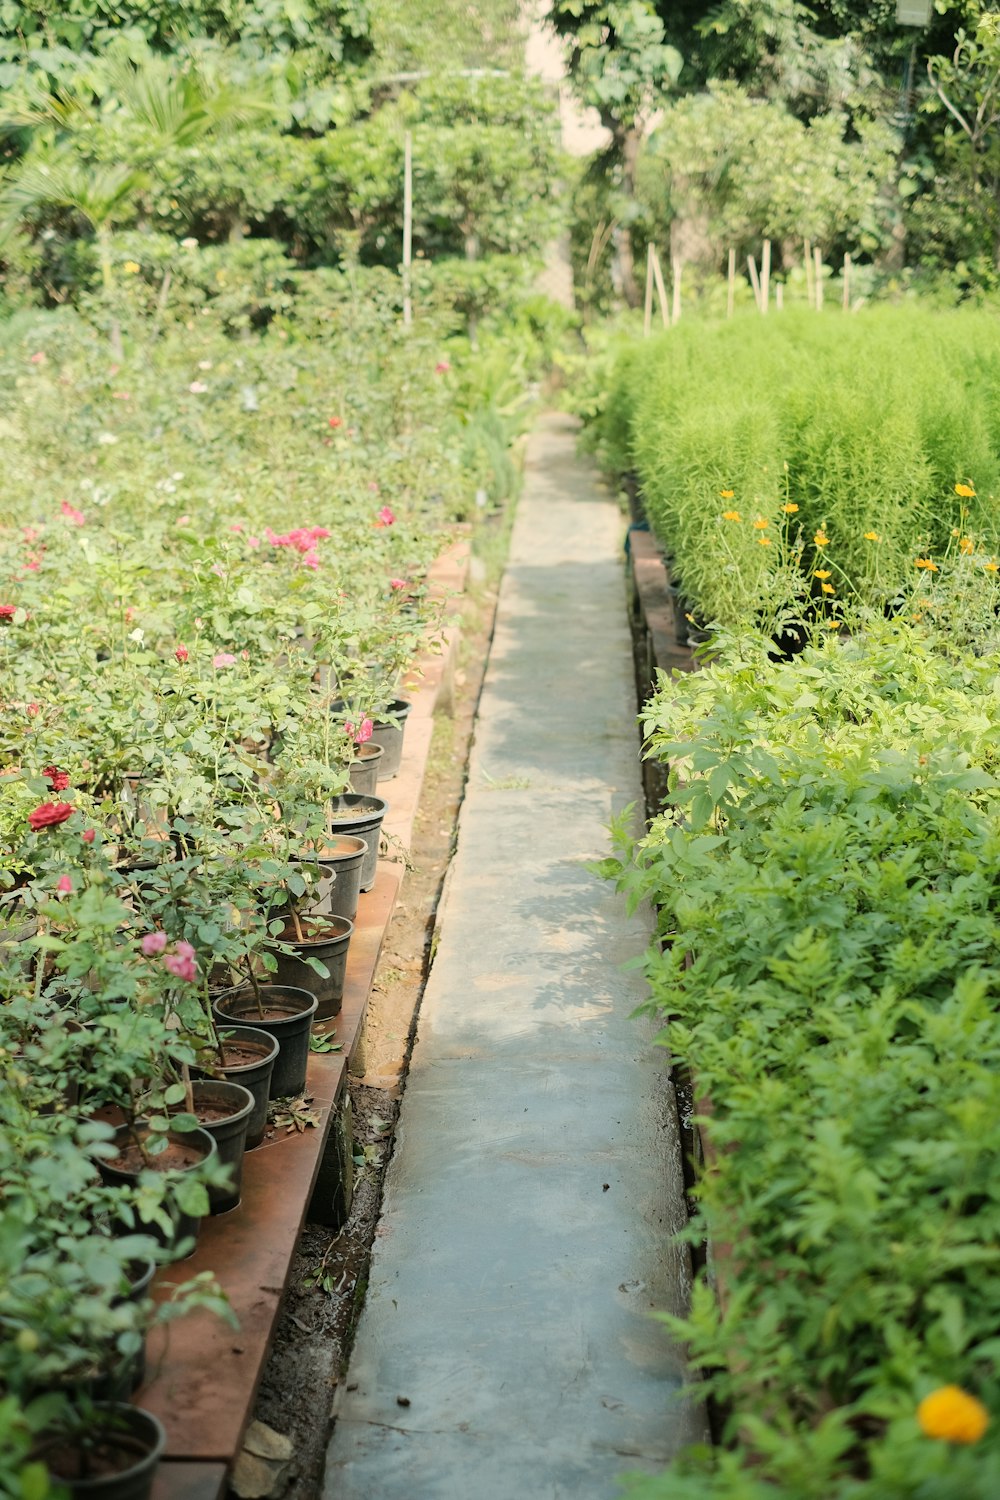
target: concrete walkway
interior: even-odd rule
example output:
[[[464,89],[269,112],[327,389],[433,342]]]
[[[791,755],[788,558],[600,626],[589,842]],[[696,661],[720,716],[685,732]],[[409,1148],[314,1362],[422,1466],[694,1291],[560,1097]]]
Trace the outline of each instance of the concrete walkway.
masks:
[[[649,942],[648,918],[627,919],[622,900],[584,867],[608,851],[608,819],[640,794],[630,648],[622,574],[623,521],[576,452],[570,420],[550,416],[533,437],[481,705],[458,841],[441,915],[440,943],[425,995],[363,1313],[348,1376],[339,1390],[323,1500],[611,1500],[628,1470],[658,1471],[684,1443],[703,1437],[700,1415],[679,1400],[682,1361],[652,1309],[681,1309],[689,1282],[685,1255],[669,1239],[683,1218],[679,1146],[664,1058],[648,1046],[650,1031],[629,1018],[644,988],[620,966]]]

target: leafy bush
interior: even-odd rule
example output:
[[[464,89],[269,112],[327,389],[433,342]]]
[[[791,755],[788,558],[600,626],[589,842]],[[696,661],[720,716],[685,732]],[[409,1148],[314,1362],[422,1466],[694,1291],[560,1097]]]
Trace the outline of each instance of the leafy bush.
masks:
[[[793,664],[775,665],[749,646],[691,676],[663,683],[643,715],[651,753],[671,766],[668,804],[645,838],[609,866],[634,900],[651,899],[660,907],[661,947],[649,953],[650,1008],[667,1020],[662,1043],[691,1068],[713,1151],[699,1182],[696,1232],[714,1246],[721,1294],[702,1276],[688,1321],[670,1320],[727,1415],[727,1450],[638,1488],[637,1494],[795,1500],[988,1499],[1000,1475],[1000,1436],[996,1422],[979,1444],[960,1452],[919,1427],[916,1405],[936,1387],[958,1385],[997,1412],[999,1194],[993,1164],[1000,1145],[1000,1056],[997,861],[1000,845],[995,663],[934,650],[922,634],[899,623],[807,650]]]
[[[737,625],[765,612],[776,586],[786,597],[789,560],[806,595],[821,593],[813,581],[818,569],[833,579],[830,592],[880,609],[912,594],[917,580],[929,587],[945,559],[955,559],[989,585],[1000,546],[1000,448],[996,393],[1000,388],[1000,349],[990,320],[970,312],[936,313],[921,309],[881,307],[847,318],[786,311],[782,316],[737,318],[718,325],[683,324],[622,356],[598,432],[615,464],[626,450],[639,476],[652,524],[673,557],[678,580],[703,617]]]

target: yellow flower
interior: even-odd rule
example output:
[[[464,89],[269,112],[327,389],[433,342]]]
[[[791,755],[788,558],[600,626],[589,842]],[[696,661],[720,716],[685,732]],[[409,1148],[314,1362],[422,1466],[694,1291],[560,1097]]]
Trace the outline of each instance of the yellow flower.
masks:
[[[920,1402],[917,1408],[917,1420],[924,1434],[929,1437],[960,1444],[972,1444],[980,1440],[989,1426],[989,1414],[981,1402],[958,1386],[946,1385],[932,1392]]]
[[[771,545],[770,539],[764,536],[761,536],[757,538],[759,545],[767,547]]]
[[[877,542],[881,540],[880,534],[874,531],[869,531],[864,534],[864,538],[870,541]]]
[[[820,569],[814,571],[814,577],[823,580],[830,578],[832,575],[830,570]]]
[[[836,630],[840,628],[841,623],[838,619],[833,621],[827,622],[826,628],[833,630]]]
[[[818,547],[826,546],[830,540],[821,529],[816,532],[814,538],[814,544]]]
[[[991,561],[984,564],[984,570],[990,572],[994,573],[998,571],[998,565],[995,561]]]
[[[959,543],[959,548],[962,554],[966,555],[971,554],[974,550],[974,544],[970,538],[964,536]]]
[[[826,594],[834,594],[835,590],[834,586],[824,581],[821,585],[822,591]]]
[[[936,572],[939,571],[937,564],[930,559],[925,559],[917,558],[914,565],[919,569]]]
[[[738,522],[742,519],[738,510],[728,510],[723,513],[723,520]]]
[[[954,487],[955,494],[963,498],[970,498],[975,497],[976,493],[975,489],[971,486],[963,483],[956,483]]]
[[[764,530],[768,528],[769,524],[769,520],[759,516],[753,523],[754,528],[760,530]]]
[[[960,528],[952,528],[951,533],[951,537],[960,537],[961,533]]]
[[[734,498],[734,491],[731,489],[724,489],[719,492],[721,498],[728,500]]]
[[[795,514],[799,509],[798,504],[789,502],[783,505],[782,508],[783,512],[787,514]]]
[[[139,273],[141,269],[139,263],[130,260],[125,262],[123,268],[126,274],[134,275]]]

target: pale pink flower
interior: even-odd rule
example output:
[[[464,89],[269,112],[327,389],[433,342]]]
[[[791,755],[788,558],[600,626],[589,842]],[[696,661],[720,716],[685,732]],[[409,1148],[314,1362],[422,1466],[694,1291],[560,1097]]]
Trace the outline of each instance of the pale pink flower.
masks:
[[[437,362],[434,368],[434,373],[440,375],[449,372],[451,367],[449,360],[442,360]]]
[[[73,883],[70,875],[64,875],[59,878],[56,888],[60,893],[67,894],[72,893],[73,889]]]
[[[396,518],[391,508],[387,505],[382,507],[378,513],[377,523],[379,526],[386,527],[392,526],[395,522]]]
[[[313,570],[319,568],[319,554],[314,550],[308,550],[302,557],[302,565]]]
[[[352,722],[345,722],[345,732],[353,739],[356,744],[366,743],[372,736],[374,726],[371,718],[365,717],[356,730]]]
[[[236,657],[230,653],[220,652],[213,657],[213,667],[218,669],[230,667],[236,665]]]
[[[226,577],[226,571],[222,564],[217,562],[218,563],[213,564],[210,570],[212,573],[221,578]]]
[[[158,930],[147,934],[141,939],[141,948],[145,957],[152,957],[162,952],[167,944],[167,936],[165,932]]]
[[[44,351],[38,351],[29,357],[29,362],[35,365],[40,365],[46,362],[47,357]]]
[[[166,954],[163,959],[164,967],[177,978],[189,982],[196,980],[197,976],[197,965],[195,959],[195,951],[189,943],[182,940],[175,943],[175,950],[173,954]]]
[[[208,392],[208,387],[204,382],[196,380],[190,383],[188,388],[190,393],[195,394],[202,394]]]
[[[397,578],[392,578],[389,581],[390,590],[397,591],[407,587],[407,582],[405,579]]]
[[[260,544],[260,539],[255,536],[247,536],[247,544],[250,548],[255,550],[259,548]]]
[[[72,525],[81,526],[85,525],[85,518],[83,513],[66,500],[62,500],[60,507],[62,516],[68,520]]]

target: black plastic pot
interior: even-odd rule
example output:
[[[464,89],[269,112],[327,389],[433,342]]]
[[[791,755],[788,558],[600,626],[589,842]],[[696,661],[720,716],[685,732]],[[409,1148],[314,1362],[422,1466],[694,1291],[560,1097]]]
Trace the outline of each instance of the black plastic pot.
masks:
[[[259,987],[260,998],[265,1011],[271,1013],[263,1018],[259,1015],[257,997],[252,987],[233,989],[217,997],[213,1004],[213,1013],[218,1024],[225,1025],[231,1022],[244,1023],[274,1036],[280,1045],[271,1080],[270,1097],[295,1097],[304,1092],[311,1030],[318,1003],[313,993],[296,987],[266,984]]]
[[[189,1240],[186,1255],[193,1253],[201,1219],[175,1209],[173,1216],[173,1232],[167,1236],[158,1225],[143,1226],[151,1236],[169,1249],[176,1250]],[[210,1134],[200,1129],[182,1132],[170,1131],[164,1133],[171,1144],[191,1148],[197,1152],[201,1162],[216,1154],[216,1145]],[[101,1176],[110,1184],[134,1184],[144,1167],[144,1163],[132,1168],[115,1167],[103,1159],[98,1163]],[[124,1150],[134,1139],[132,1128],[124,1124],[115,1131],[114,1143],[119,1150]],[[153,1156],[151,1164],[154,1170],[183,1171],[191,1168],[156,1167],[160,1158]],[[141,1121],[135,1125],[135,1132],[144,1138],[149,1127]]]
[[[322,865],[330,870],[334,877],[326,909],[326,914],[344,918],[353,922],[356,916],[364,862],[368,849],[368,844],[364,839],[354,835],[332,835],[317,857]]]
[[[339,1014],[343,997],[349,944],[354,929],[351,920],[337,916],[325,916],[316,923],[306,924],[302,940],[287,925],[281,940],[295,949],[294,953],[273,953],[277,963],[275,978],[278,984],[310,991],[318,1001],[315,1019],[323,1021]],[[311,958],[317,960],[327,969],[326,978],[317,973],[307,961]]]
[[[246,1151],[259,1146],[264,1138],[273,1071],[279,1054],[279,1042],[275,1035],[259,1028],[241,1025],[227,1025],[219,1028],[220,1039],[225,1042],[230,1040],[258,1054],[259,1061],[218,1066],[217,1071],[224,1075],[224,1079],[243,1086],[253,1097],[254,1106],[247,1120]]]
[[[89,1500],[149,1500],[157,1467],[166,1444],[166,1433],[158,1420],[145,1410],[121,1403],[100,1402],[94,1405],[88,1417],[85,1433],[51,1433],[43,1436],[31,1455],[45,1464],[53,1478],[73,1496],[85,1497]],[[106,1469],[105,1454],[118,1454],[122,1467],[116,1472],[86,1476],[84,1454],[95,1451],[95,1445],[100,1445],[101,1469]]]
[[[351,763],[349,769],[351,791],[360,794],[375,794],[385,755],[384,746],[372,740],[355,748],[355,758]]]
[[[407,700],[396,698],[387,705],[386,713],[393,717],[375,721],[370,742],[382,746],[385,752],[379,767],[377,778],[379,782],[393,778],[398,773],[401,761],[406,719],[413,705]]]
[[[90,1391],[93,1400],[102,1402],[113,1401],[125,1401],[144,1384],[146,1372],[146,1349],[144,1338],[140,1349],[126,1359],[116,1368],[99,1374],[93,1382]],[[128,1290],[114,1298],[114,1305],[119,1306],[127,1302],[139,1303],[146,1299],[156,1270],[155,1264],[151,1261],[142,1261],[129,1268]]]
[[[330,805],[334,835],[352,835],[362,839],[369,845],[361,867],[360,890],[365,893],[374,886],[376,880],[379,839],[382,822],[389,805],[385,800],[373,795],[363,795],[350,793],[332,799]]]
[[[229,1189],[209,1188],[209,1199],[213,1216],[239,1206],[243,1160],[249,1126],[256,1107],[255,1097],[247,1087],[235,1081],[200,1080],[192,1084],[195,1113],[199,1113],[200,1107],[208,1103],[228,1108],[231,1112],[223,1118],[200,1122],[202,1127],[215,1141],[220,1162],[231,1168],[231,1185]]]

